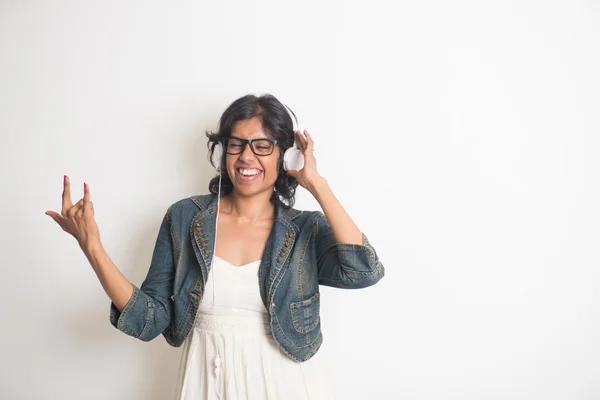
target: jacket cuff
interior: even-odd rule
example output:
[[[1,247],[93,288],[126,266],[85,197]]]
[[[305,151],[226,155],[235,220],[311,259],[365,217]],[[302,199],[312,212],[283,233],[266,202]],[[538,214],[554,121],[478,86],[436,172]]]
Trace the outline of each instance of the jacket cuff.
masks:
[[[110,305],[110,322],[114,327],[127,334],[136,338],[140,337],[147,325],[149,307],[147,297],[136,285],[132,284],[134,289],[132,296],[121,313],[112,301]]]
[[[360,278],[371,277],[373,280],[372,284],[380,280],[384,275],[384,268],[380,261],[374,248],[370,243],[366,235],[362,233],[363,245],[357,244],[337,243],[338,254],[342,266],[351,265],[355,268],[344,268],[345,273],[349,276],[355,278]]]

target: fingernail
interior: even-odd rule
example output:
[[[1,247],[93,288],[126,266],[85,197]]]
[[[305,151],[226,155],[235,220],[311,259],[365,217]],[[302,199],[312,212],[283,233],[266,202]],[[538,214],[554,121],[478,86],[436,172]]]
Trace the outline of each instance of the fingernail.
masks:
[[[87,183],[84,182],[84,188],[87,188]]]
[[[64,175],[64,179],[66,182],[67,178],[67,175]]]

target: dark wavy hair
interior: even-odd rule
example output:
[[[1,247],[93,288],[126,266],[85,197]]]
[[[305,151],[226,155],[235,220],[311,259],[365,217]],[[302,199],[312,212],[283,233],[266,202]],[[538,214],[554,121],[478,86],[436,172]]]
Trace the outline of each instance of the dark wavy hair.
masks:
[[[268,137],[277,140],[277,145],[281,148],[278,162],[278,177],[275,183],[275,189],[270,199],[273,204],[280,204],[288,208],[293,207],[295,200],[295,194],[298,183],[296,179],[288,176],[283,168],[283,154],[288,148],[292,147],[294,142],[293,121],[285,106],[275,97],[270,94],[264,94],[258,97],[249,93],[231,103],[221,116],[217,132],[206,131],[209,162],[216,168],[217,166],[212,163],[212,158],[216,144],[220,138],[231,135],[232,129],[236,122],[250,119],[254,117],[260,117],[263,129]],[[228,194],[233,190],[233,184],[228,174],[223,172],[221,184],[221,196]],[[219,175],[215,175],[209,183],[209,192],[217,195],[219,184]],[[225,152],[219,161],[221,171],[226,171],[226,153]],[[290,110],[296,120],[296,115]]]

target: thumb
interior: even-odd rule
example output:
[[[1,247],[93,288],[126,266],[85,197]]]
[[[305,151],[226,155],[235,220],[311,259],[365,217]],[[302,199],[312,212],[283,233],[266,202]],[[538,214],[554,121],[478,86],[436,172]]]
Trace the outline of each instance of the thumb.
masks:
[[[62,229],[63,225],[62,223],[63,219],[62,216],[55,212],[51,211],[46,211],[45,214],[50,216],[54,221],[58,223],[61,227]]]

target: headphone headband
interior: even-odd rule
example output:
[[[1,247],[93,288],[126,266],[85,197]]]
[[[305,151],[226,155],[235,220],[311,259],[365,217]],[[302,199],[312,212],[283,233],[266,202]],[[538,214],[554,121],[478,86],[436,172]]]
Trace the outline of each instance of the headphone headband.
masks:
[[[297,119],[295,115],[288,106],[282,103],[292,120],[293,130],[293,145],[284,152],[283,161],[283,165],[285,170],[293,169],[298,170],[302,168],[304,164],[304,158],[302,154],[298,149],[296,145],[296,136],[295,132],[299,130],[297,124]],[[218,172],[221,172],[220,165],[221,160],[224,155],[224,151],[221,138],[211,138],[210,141],[215,143],[211,162]]]

